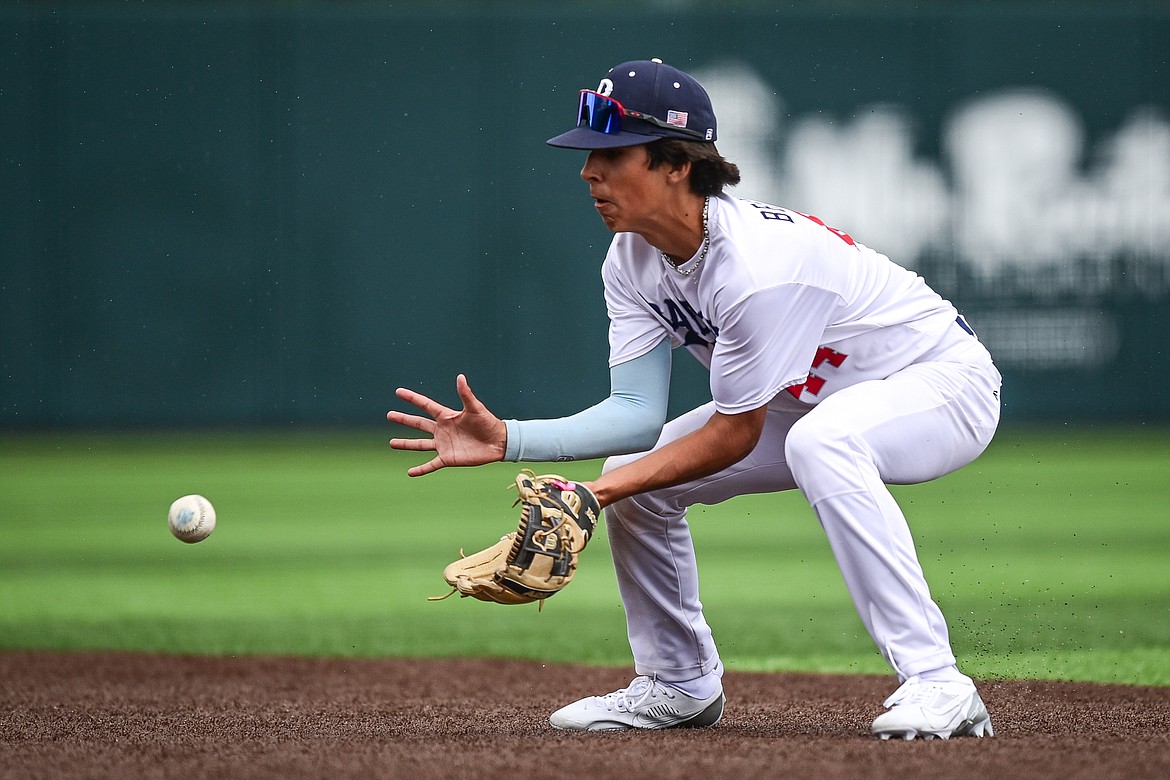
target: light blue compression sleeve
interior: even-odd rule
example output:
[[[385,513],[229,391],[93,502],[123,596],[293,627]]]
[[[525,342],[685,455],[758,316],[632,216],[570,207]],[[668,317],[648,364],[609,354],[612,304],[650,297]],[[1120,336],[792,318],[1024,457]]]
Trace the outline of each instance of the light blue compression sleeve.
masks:
[[[506,461],[549,461],[583,459],[638,452],[650,449],[656,442],[666,418],[671,368],[671,350],[669,340],[665,339],[644,355],[611,368],[611,391],[609,397],[594,406],[567,417],[542,420],[505,420],[507,430]]]

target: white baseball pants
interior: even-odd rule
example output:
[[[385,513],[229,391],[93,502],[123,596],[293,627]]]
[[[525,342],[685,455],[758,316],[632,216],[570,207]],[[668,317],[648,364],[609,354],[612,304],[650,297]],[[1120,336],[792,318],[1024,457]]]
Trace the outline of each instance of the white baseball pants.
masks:
[[[696,481],[627,498],[606,508],[604,514],[637,673],[679,683],[721,671],[718,653],[700,603],[696,557],[685,515],[690,504],[715,504],[738,495],[800,488],[820,521],[861,620],[885,658],[902,678],[955,664],[945,621],[926,584],[906,519],[886,485],[919,483],[937,478],[972,462],[988,445],[998,423],[1000,377],[983,345],[959,330],[928,361],[917,363],[883,380],[865,382],[837,391],[812,408],[769,410],[760,442],[748,457],[728,469]],[[712,402],[666,424],[656,448],[702,426],[715,411]],[[607,472],[641,456],[631,455],[607,459]]]

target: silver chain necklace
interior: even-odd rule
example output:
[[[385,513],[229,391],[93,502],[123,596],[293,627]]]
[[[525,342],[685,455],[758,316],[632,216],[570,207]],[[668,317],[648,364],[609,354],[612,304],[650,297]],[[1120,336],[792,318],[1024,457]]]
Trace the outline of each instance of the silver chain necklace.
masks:
[[[710,246],[710,239],[708,223],[709,207],[709,197],[704,199],[704,205],[702,214],[703,230],[703,236],[699,255],[693,266],[686,270],[684,270],[670,261],[669,256],[664,252],[660,251],[663,261],[671,268],[681,275],[688,276],[694,273],[700,266],[706,257]]]

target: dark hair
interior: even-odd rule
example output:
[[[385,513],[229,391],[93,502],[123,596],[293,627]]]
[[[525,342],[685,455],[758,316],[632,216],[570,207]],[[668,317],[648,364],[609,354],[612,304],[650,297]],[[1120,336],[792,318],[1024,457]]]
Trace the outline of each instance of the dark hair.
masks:
[[[653,169],[664,163],[675,167],[689,161],[692,166],[689,182],[692,192],[701,196],[712,196],[719,195],[725,186],[732,186],[738,184],[741,178],[738,167],[724,158],[718,151],[714,143],[670,138],[665,138],[646,144],[649,157],[649,167]]]

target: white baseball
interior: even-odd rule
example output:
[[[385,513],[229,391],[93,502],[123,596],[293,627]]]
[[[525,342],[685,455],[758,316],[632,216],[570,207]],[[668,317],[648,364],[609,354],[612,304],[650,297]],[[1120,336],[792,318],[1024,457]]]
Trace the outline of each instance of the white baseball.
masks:
[[[201,495],[186,495],[172,502],[168,515],[168,525],[172,534],[183,542],[194,543],[204,540],[213,532],[216,526],[216,512],[211,503]]]

